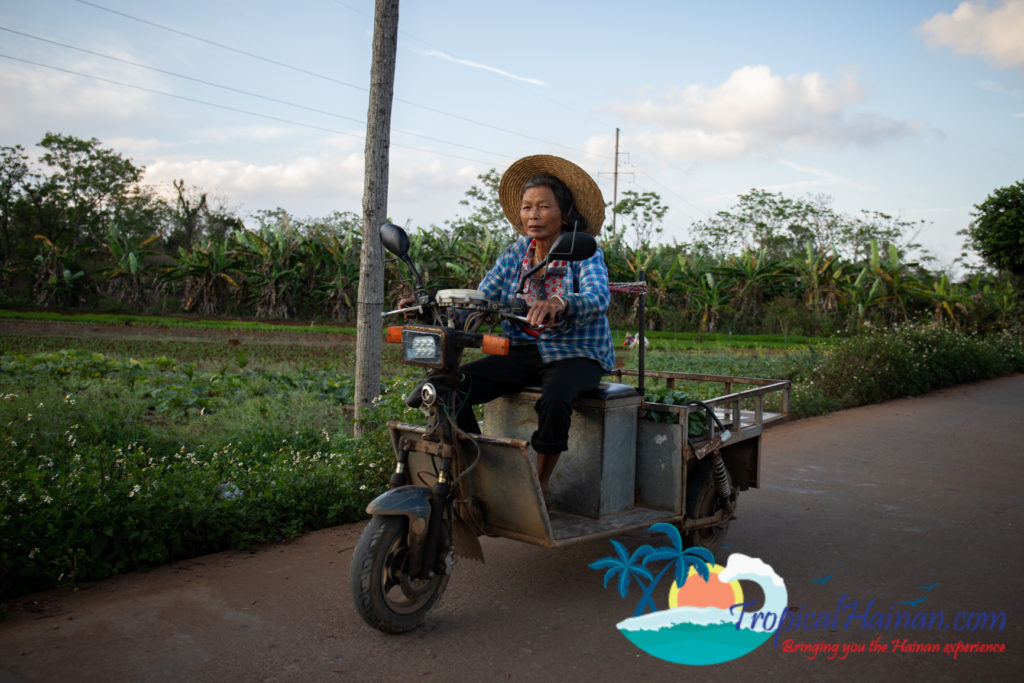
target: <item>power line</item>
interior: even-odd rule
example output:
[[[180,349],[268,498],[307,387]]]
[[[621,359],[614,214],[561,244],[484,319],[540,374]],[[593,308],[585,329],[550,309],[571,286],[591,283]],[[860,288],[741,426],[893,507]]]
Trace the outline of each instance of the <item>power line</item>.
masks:
[[[252,97],[295,108],[319,114],[349,121],[365,126],[366,122],[363,120],[332,112],[303,105],[218,83],[178,73],[68,44],[0,26],[0,30],[54,45],[155,72]],[[482,149],[475,147],[396,128],[392,128],[395,132],[427,140],[470,150],[503,158],[505,154]]]
[[[540,97],[578,116],[603,125],[608,122],[598,120],[534,89],[528,89],[523,83],[513,82],[515,86],[530,93],[532,97]],[[556,146],[586,155],[591,153],[579,148],[555,143],[523,134],[496,127],[496,129],[547,144]],[[404,36],[440,52],[445,52],[442,47],[400,28],[399,35]],[[373,16],[364,12],[341,0],[330,0],[335,4],[344,7],[352,12],[372,21]],[[453,117],[462,119],[456,115],[441,111],[431,109],[427,107],[395,98],[396,100]],[[464,120],[473,121],[470,119],[463,119]],[[605,157],[610,159],[611,155]]]
[[[351,83],[323,74],[244,50],[161,24],[144,19],[85,0],[76,0],[76,2],[140,23],[198,41],[203,43],[306,75],[367,93],[369,88]],[[523,133],[504,128],[400,98],[395,97],[394,101],[455,119],[549,145],[580,152],[582,150],[539,138]]]
[[[368,92],[368,88],[255,53],[148,20],[86,0],[75,0],[81,4],[140,23],[276,66],[363,92]],[[363,139],[364,136],[347,133],[217,104],[194,98],[172,94],[41,64],[4,55],[0,55],[33,64],[107,82],[223,109],[329,132],[334,132]],[[358,119],[313,108],[167,71],[44,39],[39,39],[56,44],[162,73],[321,114],[361,123]],[[554,142],[404,99],[395,97],[393,101],[457,120],[548,145],[570,150],[586,155],[591,154],[582,149]],[[511,156],[398,129],[393,129],[397,132],[444,144],[504,158]],[[664,189],[701,215],[708,215],[669,187],[641,169],[636,169],[647,178]],[[487,165],[482,161],[422,148],[394,143],[396,146]],[[530,90],[531,95],[545,99],[583,118],[596,120],[535,90]],[[400,32],[421,43],[440,50],[438,46],[404,31]],[[332,0],[337,4],[365,17],[369,16],[344,2]],[[518,87],[526,89],[522,84],[512,83]],[[30,38],[36,37],[21,33]]]
[[[129,83],[46,64],[6,54],[0,53],[0,57],[27,64],[119,86],[138,90],[185,101],[288,124],[334,134],[343,135],[361,140],[366,140],[364,135],[329,128],[301,122],[281,117],[251,111],[187,96]],[[481,160],[451,154],[434,150],[392,142],[392,146],[443,156],[485,165],[490,163]]]
[[[687,206],[694,210],[706,218],[708,218],[707,213],[694,205],[680,195],[669,186],[661,182],[642,169],[637,166],[633,163],[629,164],[638,171],[642,175],[661,187],[666,191],[673,195],[681,201]]]

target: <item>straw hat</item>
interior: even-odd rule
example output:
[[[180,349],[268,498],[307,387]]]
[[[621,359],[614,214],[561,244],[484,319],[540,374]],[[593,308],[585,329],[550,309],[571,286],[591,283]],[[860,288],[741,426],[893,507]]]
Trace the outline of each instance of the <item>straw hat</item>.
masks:
[[[520,208],[524,186],[527,181],[538,174],[550,174],[562,181],[570,189],[576,210],[587,220],[587,232],[592,235],[597,235],[603,223],[605,214],[605,204],[599,187],[590,175],[577,165],[565,159],[550,155],[534,155],[522,158],[512,164],[502,176],[499,188],[499,199],[506,216],[519,233],[525,234],[520,218]]]

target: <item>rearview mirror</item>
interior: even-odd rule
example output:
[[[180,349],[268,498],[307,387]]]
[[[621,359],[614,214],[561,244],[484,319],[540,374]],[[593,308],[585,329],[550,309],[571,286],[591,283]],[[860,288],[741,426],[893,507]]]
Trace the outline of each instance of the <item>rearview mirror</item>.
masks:
[[[597,245],[595,238],[588,233],[576,232],[567,232],[561,234],[556,240],[549,252],[548,260],[580,261],[588,259],[596,253]]]
[[[415,292],[418,299],[425,295],[423,279],[418,272],[409,256],[410,242],[408,235],[403,228],[389,222],[382,225],[379,230],[381,241],[386,250],[393,254],[406,264],[413,276],[416,284]]]
[[[380,236],[383,246],[391,253],[405,260],[408,254],[410,246],[410,241],[406,232],[401,227],[391,223],[385,223],[380,228]]]

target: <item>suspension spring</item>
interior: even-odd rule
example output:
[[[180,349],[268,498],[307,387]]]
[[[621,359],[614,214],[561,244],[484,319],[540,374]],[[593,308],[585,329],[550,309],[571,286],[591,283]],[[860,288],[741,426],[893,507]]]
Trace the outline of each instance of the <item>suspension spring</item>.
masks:
[[[712,456],[711,465],[713,478],[717,492],[722,500],[729,500],[732,494],[727,471],[722,457],[720,453],[716,451]]]

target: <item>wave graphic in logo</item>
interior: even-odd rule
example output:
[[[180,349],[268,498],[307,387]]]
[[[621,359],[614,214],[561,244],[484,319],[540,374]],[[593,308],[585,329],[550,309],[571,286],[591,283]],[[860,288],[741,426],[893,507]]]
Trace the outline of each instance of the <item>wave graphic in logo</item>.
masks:
[[[712,555],[702,548],[683,549],[667,525],[655,525],[652,530],[668,534],[672,543],[663,549],[644,546],[631,554],[617,542],[612,541],[619,557],[608,557],[590,565],[593,569],[606,569],[605,583],[616,577],[620,595],[624,598],[631,584],[639,584],[643,592],[634,616],[616,624],[619,631],[638,648],[651,655],[670,662],[689,665],[706,665],[726,662],[751,652],[770,638],[779,627],[778,616],[785,610],[788,596],[784,581],[762,560],[739,553],[731,553],[725,566],[715,564]],[[669,569],[674,569],[676,577],[669,591],[669,609],[657,611],[652,596],[659,580]],[[753,603],[744,600],[741,580],[757,583],[765,595],[764,604],[755,611]],[[649,566],[653,559],[670,560],[656,576]]]

